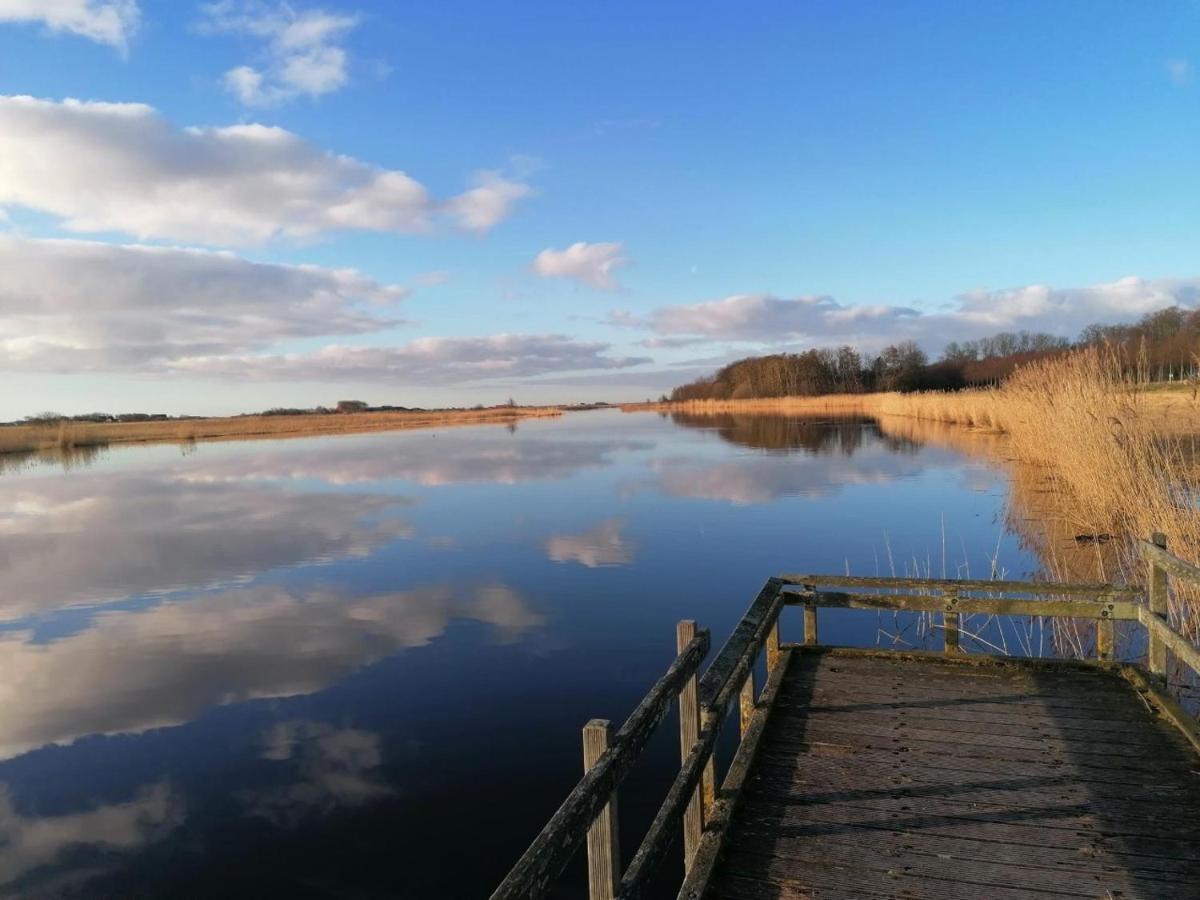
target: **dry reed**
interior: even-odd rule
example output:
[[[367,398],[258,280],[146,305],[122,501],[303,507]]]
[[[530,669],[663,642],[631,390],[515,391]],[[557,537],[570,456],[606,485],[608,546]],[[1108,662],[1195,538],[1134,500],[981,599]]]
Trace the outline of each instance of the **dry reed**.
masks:
[[[865,413],[886,422],[899,417],[1005,434],[1005,449],[1022,471],[1028,497],[1036,496],[1040,514],[1055,515],[1054,535],[1113,536],[1102,552],[1090,553],[1091,560],[1109,567],[1104,576],[1139,581],[1145,576],[1136,541],[1158,531],[1167,535],[1171,551],[1192,562],[1200,558],[1200,517],[1195,439],[1200,430],[1200,402],[1192,389],[1154,389],[1126,363],[1102,348],[1089,348],[1069,355],[1026,365],[997,388],[948,392],[797,397],[653,405],[649,407],[688,412]],[[1200,589],[1175,584],[1171,606],[1172,619],[1194,639],[1200,636]],[[1059,557],[1052,542],[1043,558],[1056,577],[1076,574],[1054,569],[1070,568],[1069,553]]]
[[[67,450],[121,443],[146,442],[183,442],[274,437],[291,437],[496,423],[503,424],[526,418],[557,416],[563,411],[556,407],[506,407],[471,410],[388,412],[286,416],[255,416],[120,423],[65,422],[42,425],[17,425],[0,427],[0,453],[25,453],[56,449]]]

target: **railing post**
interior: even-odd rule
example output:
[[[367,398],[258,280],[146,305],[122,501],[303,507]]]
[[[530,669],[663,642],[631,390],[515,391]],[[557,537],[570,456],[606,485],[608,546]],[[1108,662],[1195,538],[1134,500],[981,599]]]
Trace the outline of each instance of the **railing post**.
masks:
[[[1115,639],[1114,630],[1114,622],[1105,608],[1096,622],[1096,645],[1097,659],[1101,661],[1109,661],[1113,660]]]
[[[818,630],[817,609],[815,604],[805,604],[804,609],[804,643],[807,645],[816,645],[818,642]],[[806,589],[815,594],[816,590],[816,585],[805,585]]]
[[[620,862],[618,828],[617,797],[615,791],[588,830],[587,843],[589,894],[590,900],[614,900],[620,883]],[[586,724],[583,730],[584,773],[588,772],[608,749],[612,733],[612,725],[608,720],[593,719]]]
[[[768,673],[773,670],[780,655],[780,639],[779,620],[777,616],[766,637],[765,642],[767,661],[767,669]]]
[[[958,653],[960,646],[960,634],[959,613],[957,612],[958,592],[957,588],[949,588],[944,595],[945,604],[943,615],[944,652],[948,654]]]
[[[755,672],[752,666],[743,684],[739,697],[739,712],[740,736],[744,737],[748,730],[756,708]]]
[[[699,741],[700,725],[700,710],[698,697],[697,678],[694,673],[684,684],[678,694],[681,760],[686,761],[693,747]],[[707,766],[704,776],[694,792],[683,817],[684,859],[685,874],[689,868],[700,843],[704,826],[704,798],[707,786],[703,783],[712,776]],[[696,635],[696,622],[692,620],[681,620],[677,625],[677,650],[681,651]]]
[[[1168,611],[1168,589],[1167,572],[1151,558],[1148,591],[1148,603],[1150,612],[1165,619]],[[1153,630],[1149,632],[1148,662],[1150,672],[1163,678],[1166,674],[1166,645]],[[1164,534],[1157,532],[1151,536],[1151,543],[1163,550],[1167,549],[1167,539]]]

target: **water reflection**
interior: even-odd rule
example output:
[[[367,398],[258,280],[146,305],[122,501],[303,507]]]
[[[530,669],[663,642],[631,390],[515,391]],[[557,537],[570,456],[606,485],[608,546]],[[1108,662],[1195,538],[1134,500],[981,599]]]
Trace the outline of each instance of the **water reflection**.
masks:
[[[871,418],[854,416],[809,418],[796,416],[719,414],[707,415],[671,413],[673,423],[684,427],[712,431],[728,442],[749,448],[778,451],[803,451],[812,455],[837,453],[849,457],[865,445],[882,444],[891,453],[915,453],[921,444],[884,431],[879,422]]]
[[[381,740],[377,733],[351,728],[337,728],[326,723],[304,720],[277,722],[263,733],[261,758],[278,764],[283,770],[283,782],[245,791],[240,795],[249,813],[282,827],[294,827],[312,816],[326,815],[338,809],[361,806],[395,793],[377,772],[382,761]]]
[[[423,646],[443,634],[453,620],[471,620],[491,626],[496,640],[509,643],[545,621],[519,594],[501,584],[472,587],[430,585],[407,591],[357,598],[336,587],[294,591],[274,585],[224,591],[135,611],[106,612],[96,616],[88,629],[47,643],[35,642],[26,631],[0,634],[0,760],[48,744],[66,743],[88,734],[134,733],[185,722],[211,707],[255,698],[291,696],[316,692],[354,670],[404,649]]]
[[[552,536],[546,544],[546,552],[549,558],[557,562],[576,562],[588,568],[626,565],[634,559],[634,549],[631,541],[622,535],[623,519],[616,518],[604,521],[584,533]]]
[[[945,520],[962,554],[996,555],[1014,575],[1029,571],[1030,557],[1009,537],[996,547],[1004,500],[997,476],[958,448],[866,422],[725,416],[704,420],[596,412],[502,427],[225,444],[115,448],[77,469],[29,461],[0,475],[0,795],[0,891],[129,895],[249,896],[307,894],[483,897],[578,777],[578,727],[594,715],[622,719],[673,655],[674,622],[689,617],[724,635],[770,573],[801,570],[877,573],[886,534],[898,560],[930,558]],[[833,641],[876,642],[879,622],[833,617],[820,627]],[[632,834],[652,812],[632,795],[624,813]],[[462,845],[475,847],[474,865],[461,866]],[[660,762],[678,763],[669,740]]]
[[[0,784],[0,889],[7,887],[20,888],[15,882],[31,871],[51,864],[70,851],[76,865],[86,870],[103,862],[103,851],[132,851],[161,839],[183,821],[185,804],[166,782],[144,786],[128,801],[96,806],[82,811],[44,816],[22,814],[16,807],[7,786]]]
[[[170,472],[157,475],[89,475],[81,481],[59,477],[43,477],[4,483],[4,502],[0,507],[0,621],[71,605],[191,587],[215,585],[273,568],[350,557],[364,557],[388,541],[409,536],[412,528],[396,514],[411,501],[405,497],[294,491],[216,482],[200,477],[176,478]]]
[[[417,432],[402,439],[341,440],[341,453],[306,440],[303,446],[277,446],[271,450],[216,463],[202,463],[190,477],[238,483],[256,480],[317,480],[332,485],[362,485],[387,480],[404,480],[423,486],[486,483],[513,485],[533,480],[560,480],[574,477],[582,471],[609,467],[616,453],[653,449],[652,441],[609,439],[573,440],[541,437],[524,438],[497,430],[482,433],[452,432]]]

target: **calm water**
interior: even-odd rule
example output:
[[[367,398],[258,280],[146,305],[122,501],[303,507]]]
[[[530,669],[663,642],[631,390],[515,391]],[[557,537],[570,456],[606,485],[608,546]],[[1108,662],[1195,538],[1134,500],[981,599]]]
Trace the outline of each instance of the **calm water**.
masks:
[[[987,575],[995,555],[1010,578],[1034,572],[1036,563],[1004,529],[1005,485],[1000,475],[947,449],[886,438],[874,424],[765,419],[670,420],[656,415],[595,412],[499,427],[276,441],[115,449],[84,464],[10,466],[0,483],[0,893],[59,896],[481,897],[499,880],[580,774],[579,728],[592,716],[621,721],[674,655],[674,622],[694,617],[721,642],[768,576],[783,571]],[[632,851],[679,751],[670,720],[622,799],[622,829]],[[919,624],[857,611],[822,611],[822,639],[857,645],[920,640]],[[798,635],[798,619],[784,619],[784,639]]]

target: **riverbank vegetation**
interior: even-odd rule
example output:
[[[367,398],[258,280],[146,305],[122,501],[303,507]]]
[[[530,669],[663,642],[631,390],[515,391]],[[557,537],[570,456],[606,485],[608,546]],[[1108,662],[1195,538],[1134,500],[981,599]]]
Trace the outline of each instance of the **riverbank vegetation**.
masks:
[[[59,449],[66,450],[122,443],[159,442],[182,442],[270,437],[304,436],[484,424],[507,424],[527,418],[562,415],[559,407],[528,407],[505,405],[469,409],[349,412],[321,411],[270,412],[266,414],[216,418],[184,418],[150,417],[121,421],[56,418],[42,416],[31,422],[0,426],[0,453],[25,453]]]
[[[1136,541],[1158,531],[1167,535],[1171,550],[1186,559],[1200,560],[1200,484],[1196,440],[1200,432],[1200,400],[1194,382],[1156,383],[1156,360],[1143,349],[1131,358],[1128,345],[1116,342],[1049,354],[1017,367],[999,386],[955,391],[851,393],[812,396],[692,400],[658,407],[685,414],[758,413],[869,415],[881,421],[890,432],[895,422],[918,421],[1003,436],[1003,455],[1018,468],[1027,499],[1039,508],[1032,514],[1049,519],[1042,556],[1055,577],[1141,581],[1144,569]],[[1171,606],[1172,619],[1195,639],[1200,638],[1200,591],[1177,583]]]
[[[884,348],[878,355],[864,354],[850,346],[748,358],[732,362],[711,375],[676,388],[663,401],[732,400],[890,392],[948,391],[997,385],[1019,369],[1034,363],[1064,356],[1075,348],[1106,347],[1118,358],[1129,361],[1123,368],[1127,375],[1136,366],[1139,379],[1157,382],[1195,381],[1199,372],[1195,354],[1200,345],[1200,311],[1172,307],[1144,316],[1137,324],[1121,326],[1095,325],[1085,327],[1074,344],[1061,337],[1043,333],[1005,332],[981,339],[947,344],[938,360],[932,362],[918,345],[908,340]]]

